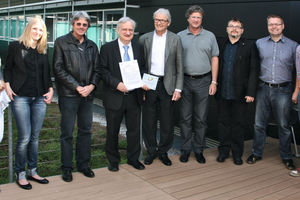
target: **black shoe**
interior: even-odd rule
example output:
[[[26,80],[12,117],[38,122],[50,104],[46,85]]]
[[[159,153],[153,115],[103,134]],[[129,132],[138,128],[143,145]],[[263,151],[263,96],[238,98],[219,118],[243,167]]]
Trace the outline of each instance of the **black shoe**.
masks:
[[[85,168],[79,171],[81,172],[85,175],[84,176],[92,178],[96,176],[95,175],[93,171],[92,171],[89,167]]]
[[[136,169],[141,170],[145,169],[145,167],[142,163],[137,160],[133,161],[129,160],[127,160],[127,164],[131,165],[132,166]]]
[[[235,158],[234,159],[234,164],[238,165],[242,165],[243,164],[243,160],[239,157]]]
[[[164,164],[167,166],[171,166],[172,164],[171,160],[169,159],[167,153],[163,154],[158,156],[159,158],[163,163]]]
[[[50,182],[48,180],[44,178],[45,179],[38,180],[40,179],[35,179],[34,177],[30,176],[28,176],[28,180],[32,180],[38,183],[43,184],[47,184]]]
[[[284,163],[286,168],[290,170],[294,170],[295,168],[294,163],[292,159],[287,159],[289,160],[283,160],[283,164]]]
[[[181,160],[179,161],[185,163],[188,162],[188,159],[190,155],[191,154],[186,151],[182,151],[182,153],[179,160]]]
[[[153,154],[148,154],[144,161],[144,164],[149,165],[153,163],[153,161],[157,156]]]
[[[16,182],[19,186],[20,187],[23,189],[28,190],[32,189],[32,185],[28,182],[28,184],[24,185],[20,185],[19,180],[16,180]]]
[[[72,175],[72,174],[71,170],[64,170],[62,175],[62,179],[66,182],[71,182],[73,180]]]
[[[245,161],[249,164],[253,164],[257,162],[256,161],[262,160],[262,157],[256,156],[252,154],[253,155],[249,156],[249,158]]]
[[[202,164],[206,163],[206,159],[204,158],[203,153],[195,153],[195,156],[197,160],[197,162]]]
[[[219,162],[223,162],[230,156],[226,156],[221,154],[217,157],[217,161]]]
[[[108,167],[109,170],[113,172],[119,171],[118,163],[110,163]]]

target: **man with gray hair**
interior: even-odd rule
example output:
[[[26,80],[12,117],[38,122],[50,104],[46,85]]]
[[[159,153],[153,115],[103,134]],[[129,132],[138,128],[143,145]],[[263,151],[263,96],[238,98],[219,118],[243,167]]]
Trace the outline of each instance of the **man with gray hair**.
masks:
[[[143,164],[138,161],[141,148],[140,141],[140,118],[143,90],[140,88],[132,90],[128,90],[125,84],[124,85],[119,65],[120,63],[132,60],[137,60],[141,76],[147,72],[145,66],[143,46],[139,43],[133,40],[132,40],[136,23],[128,17],[122,17],[117,24],[117,33],[120,35],[118,39],[106,44],[101,47],[100,56],[101,74],[103,81],[103,103],[105,110],[107,125],[107,133],[105,151],[110,164],[108,168],[111,171],[119,171],[118,163],[120,162],[120,157],[118,149],[118,137],[120,126],[124,116],[127,130],[126,134],[127,138],[127,163],[136,169],[141,170],[145,168]],[[143,86],[143,89],[149,90],[148,86]]]
[[[174,134],[174,104],[181,96],[181,92],[183,84],[182,52],[182,47],[180,39],[178,36],[167,29],[171,22],[171,16],[169,10],[160,8],[153,15],[155,30],[144,35],[140,38],[140,42],[144,45],[146,61],[146,65],[148,69],[148,73],[153,75],[159,78],[157,85],[156,90],[150,90],[145,92],[145,99],[143,103],[143,111],[142,124],[143,136],[147,151],[148,154],[144,161],[145,164],[150,165],[157,156],[165,165],[170,166],[172,163],[168,157],[167,152],[172,146]],[[159,114],[160,114],[160,142],[157,145],[157,120]],[[159,104],[160,106],[160,113],[156,111]]]
[[[71,171],[73,170],[72,164],[73,154],[73,132],[75,121],[77,115],[77,123],[78,129],[76,141],[76,166],[79,172],[81,172],[88,177],[93,177],[95,176],[88,164],[91,158],[91,134],[90,130],[92,126],[93,108],[93,99],[100,80],[100,66],[98,62],[98,49],[95,43],[87,38],[85,34],[90,26],[90,17],[85,11],[79,11],[74,13],[71,20],[71,24],[74,29],[66,35],[60,37],[55,41],[54,50],[53,62],[57,93],[59,97],[59,107],[61,114],[61,135],[60,139],[61,143],[61,160],[62,164],[61,168],[63,171],[62,179],[67,182],[72,181],[72,175]]]
[[[209,105],[209,95],[214,95],[217,90],[218,60],[219,51],[216,39],[213,33],[204,29],[201,25],[204,15],[204,11],[199,5],[194,5],[188,9],[185,16],[189,24],[188,28],[178,33],[181,39],[183,47],[184,84],[183,89],[180,110],[181,119],[180,120],[182,143],[181,149],[182,153],[180,160],[182,162],[188,162],[193,140],[193,149],[198,162],[204,164],[206,161],[202,153],[206,147],[205,137],[207,128],[207,117]],[[192,138],[192,133],[194,129],[194,141]]]

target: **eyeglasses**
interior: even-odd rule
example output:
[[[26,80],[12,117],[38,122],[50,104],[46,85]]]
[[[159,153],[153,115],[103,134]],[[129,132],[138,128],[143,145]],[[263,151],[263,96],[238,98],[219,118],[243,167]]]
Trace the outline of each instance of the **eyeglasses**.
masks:
[[[87,26],[88,28],[88,24],[84,23],[80,23],[78,22],[77,21],[76,26],[80,26],[78,27],[82,26],[86,28]]]
[[[200,16],[190,16],[191,19],[196,20],[202,20],[204,18]]]
[[[243,29],[243,27],[239,26],[234,26],[231,25],[227,26],[228,28],[237,29]]]
[[[124,28],[120,30],[123,32],[128,32],[126,31],[132,32],[135,30],[131,29]]]
[[[155,20],[154,18],[155,23],[159,23],[163,24],[167,22],[168,22],[168,20],[160,19],[155,18]]]
[[[277,27],[283,24],[279,24],[275,23],[276,24],[268,24],[269,27],[272,27],[275,26]]]

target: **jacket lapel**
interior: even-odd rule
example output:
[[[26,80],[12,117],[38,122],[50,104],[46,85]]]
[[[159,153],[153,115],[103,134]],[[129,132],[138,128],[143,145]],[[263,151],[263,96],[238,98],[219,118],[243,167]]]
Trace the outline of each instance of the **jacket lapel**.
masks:
[[[153,38],[154,32],[150,32],[150,33],[146,39],[146,42],[145,42],[147,49],[147,60],[149,68],[148,70],[149,74],[151,70],[151,60],[152,54]]]
[[[165,58],[164,63],[165,61],[165,65],[166,67],[166,62],[168,57],[170,53],[170,49],[172,45],[171,45],[173,41],[173,39],[172,35],[168,34],[170,33],[168,30],[166,38],[165,53]]]
[[[234,62],[234,69],[235,67],[235,66],[238,60],[239,59],[245,44],[243,39],[241,37],[237,48],[237,49]]]
[[[117,61],[120,62],[122,62],[122,60],[120,52],[118,43],[118,39],[116,39],[113,43],[113,51]]]

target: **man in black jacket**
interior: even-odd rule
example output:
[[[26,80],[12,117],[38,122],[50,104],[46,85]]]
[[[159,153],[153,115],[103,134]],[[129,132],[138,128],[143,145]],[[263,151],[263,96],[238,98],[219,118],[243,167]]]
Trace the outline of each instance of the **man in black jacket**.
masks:
[[[243,24],[239,18],[233,18],[228,22],[227,29],[228,37],[218,40],[219,50],[220,50],[219,59],[219,73],[218,80],[219,86],[216,94],[219,117],[219,137],[220,145],[218,146],[219,154],[217,158],[217,162],[224,162],[229,155],[231,149],[234,162],[237,166],[243,164],[243,160],[240,158],[243,156],[244,142],[244,119],[247,108],[247,104],[252,102],[255,100],[256,88],[258,83],[259,69],[260,69],[258,51],[255,42],[241,38],[244,30],[243,28]]]
[[[138,161],[141,149],[140,140],[140,120],[143,92],[141,88],[133,89],[129,90],[125,84],[120,69],[119,63],[136,60],[138,65],[141,76],[147,72],[145,65],[143,45],[133,40],[132,41],[134,30],[136,25],[135,21],[128,17],[123,17],[118,20],[116,29],[119,36],[119,38],[102,46],[100,53],[101,76],[103,80],[103,103],[105,110],[107,125],[107,133],[105,150],[107,158],[110,163],[108,169],[114,172],[119,170],[118,164],[120,161],[120,156],[118,150],[118,137],[120,126],[124,116],[125,116],[127,143],[127,163],[136,169],[141,170],[145,168],[143,164]],[[149,89],[145,84],[142,89],[149,90]],[[128,65],[131,70],[135,66]]]
[[[77,122],[78,130],[76,142],[76,166],[78,170],[88,177],[94,177],[94,172],[90,169],[88,164],[91,157],[91,133],[93,110],[92,108],[96,90],[100,80],[100,66],[98,62],[98,49],[95,43],[87,38],[85,34],[90,26],[90,16],[84,11],[74,12],[71,20],[71,24],[73,28],[71,32],[64,36],[60,37],[55,41],[53,62],[56,81],[57,94],[59,95],[59,106],[61,114],[61,160],[62,164],[61,168],[63,171],[62,179],[67,182],[73,181],[71,172],[73,169],[72,165],[73,153],[73,130],[76,117],[77,115]]]

